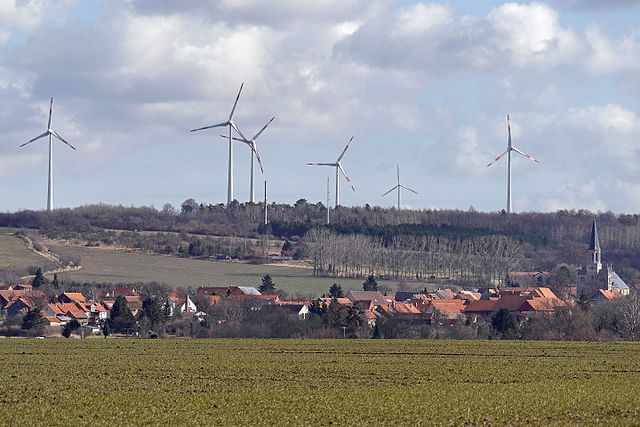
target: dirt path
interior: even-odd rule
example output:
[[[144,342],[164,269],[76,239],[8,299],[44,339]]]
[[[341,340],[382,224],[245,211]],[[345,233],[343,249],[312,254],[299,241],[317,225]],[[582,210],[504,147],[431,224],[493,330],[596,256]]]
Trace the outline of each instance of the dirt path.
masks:
[[[58,265],[62,264],[58,256],[54,253],[49,250],[44,244],[40,243],[43,249],[41,250],[36,249],[32,239],[27,235],[20,235],[16,233],[6,233],[8,234],[12,234],[17,237],[24,241],[28,249],[37,254],[53,262]],[[65,272],[81,270],[82,266],[74,266],[72,265],[52,270],[44,271],[42,275],[51,275]],[[29,275],[25,276],[19,278],[22,280],[28,279],[34,277],[34,275]]]

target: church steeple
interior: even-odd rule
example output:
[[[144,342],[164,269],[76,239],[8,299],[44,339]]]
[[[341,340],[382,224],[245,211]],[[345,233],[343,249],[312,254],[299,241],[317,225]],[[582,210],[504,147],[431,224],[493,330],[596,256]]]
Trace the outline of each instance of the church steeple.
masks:
[[[596,219],[593,220],[591,237],[590,238],[588,251],[590,255],[590,261],[594,265],[596,272],[599,272],[602,267],[601,262],[601,251],[597,229]]]

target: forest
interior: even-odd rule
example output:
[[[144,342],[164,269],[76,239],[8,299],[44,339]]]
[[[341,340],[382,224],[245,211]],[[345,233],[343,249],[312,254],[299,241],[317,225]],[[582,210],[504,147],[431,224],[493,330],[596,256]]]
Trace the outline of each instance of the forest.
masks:
[[[232,202],[229,206],[199,203],[189,198],[178,209],[167,203],[161,208],[90,205],[52,211],[24,211],[0,214],[0,227],[36,229],[45,235],[63,237],[69,233],[79,233],[97,245],[110,240],[126,241],[127,246],[183,256],[211,256],[222,252],[241,257],[247,254],[234,238],[245,237],[264,239],[270,236],[290,240],[299,257],[310,258],[318,274],[360,277],[370,274],[409,279],[430,277],[436,273],[463,280],[484,281],[502,277],[508,269],[549,270],[558,264],[579,265],[585,261],[585,252],[593,218],[597,220],[603,263],[612,263],[619,274],[626,280],[640,278],[640,215],[564,210],[548,213],[531,212],[507,214],[503,212],[479,212],[472,208],[468,210],[401,210],[376,207],[340,207],[331,210],[331,224],[326,225],[326,207],[321,203],[310,203],[302,198],[292,205],[272,203],[268,205],[269,224],[264,226],[264,204]]]

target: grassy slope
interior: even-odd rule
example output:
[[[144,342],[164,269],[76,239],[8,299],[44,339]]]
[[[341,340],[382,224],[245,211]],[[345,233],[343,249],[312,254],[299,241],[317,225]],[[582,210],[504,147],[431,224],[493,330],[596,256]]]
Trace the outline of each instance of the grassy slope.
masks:
[[[276,266],[188,259],[158,255],[113,251],[96,248],[64,246],[68,250],[73,250],[81,259],[82,269],[74,272],[63,273],[59,276],[63,279],[68,278],[76,281],[117,283],[122,282],[145,282],[152,281],[165,282],[172,286],[185,287],[240,285],[258,287],[264,274],[270,274],[278,289],[284,290],[291,295],[304,295],[319,296],[323,293],[327,293],[330,286],[334,283],[340,284],[345,292],[349,289],[361,289],[364,279],[322,278],[312,277],[312,269],[280,266]],[[394,282],[378,282],[394,289]],[[416,287],[425,285],[414,284]]]
[[[0,382],[0,425],[62,425],[85,424],[109,420],[122,425],[162,424],[225,425],[417,425],[547,425],[551,424],[636,425],[640,415],[640,344],[632,343],[523,342],[328,340],[135,340],[98,338],[87,340],[62,340],[5,339],[0,346],[0,375],[8,380]]]
[[[28,249],[24,241],[15,236],[6,234],[0,234],[0,269],[8,269],[26,274],[26,270],[31,266],[39,266],[46,270],[52,269],[56,267],[54,263]]]

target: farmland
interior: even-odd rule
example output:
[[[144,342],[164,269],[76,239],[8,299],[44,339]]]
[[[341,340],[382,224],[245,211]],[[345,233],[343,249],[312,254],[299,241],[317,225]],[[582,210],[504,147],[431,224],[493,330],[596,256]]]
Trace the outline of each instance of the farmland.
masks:
[[[403,424],[570,424],[583,423],[608,425],[636,424],[640,409],[640,346],[633,343],[605,343],[470,341],[232,340],[136,340],[99,338],[63,340],[3,339],[0,348],[0,372],[5,380],[0,385],[0,423],[6,425],[63,425],[110,421],[116,424],[168,424],[243,425],[302,424],[308,425]]]
[[[15,235],[0,233],[0,269],[8,269],[13,271],[20,275],[27,274],[28,267],[35,266],[39,266],[46,270],[57,267],[54,263],[30,250],[25,243],[25,242]]]
[[[64,246],[65,249],[73,251],[81,260],[82,270],[60,274],[60,278],[84,282],[107,282],[114,283],[159,281],[178,287],[197,287],[205,285],[221,285],[259,286],[262,278],[266,273],[271,275],[277,288],[283,290],[292,295],[305,295],[318,296],[327,292],[332,283],[339,283],[345,291],[349,289],[361,289],[364,279],[354,279],[313,277],[311,269],[307,268],[273,265],[262,265],[234,262],[201,260],[121,251],[116,251],[78,246]],[[391,282],[380,281],[381,285],[393,286]],[[56,248],[55,244],[49,247]]]

